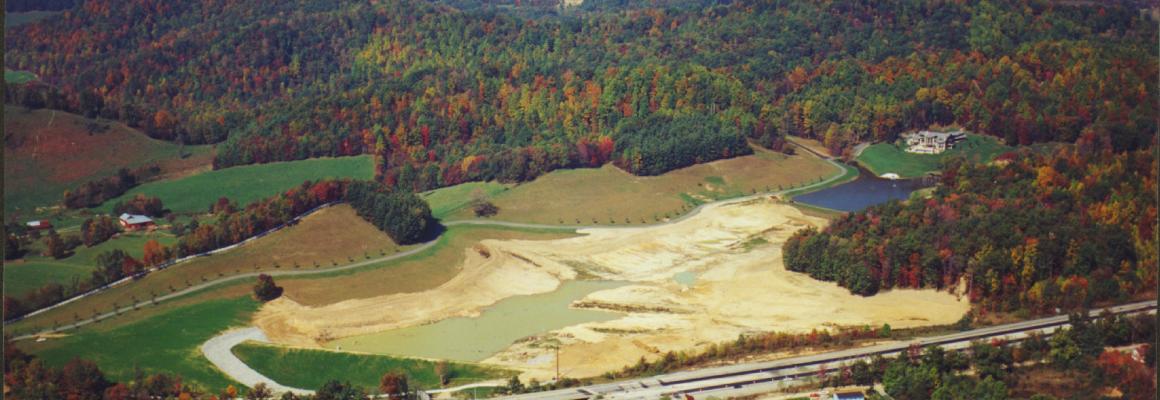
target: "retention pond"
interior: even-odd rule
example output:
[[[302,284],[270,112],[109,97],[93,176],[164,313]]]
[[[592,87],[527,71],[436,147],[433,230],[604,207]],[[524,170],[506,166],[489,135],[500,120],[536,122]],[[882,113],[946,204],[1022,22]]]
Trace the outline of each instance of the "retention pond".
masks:
[[[886,179],[877,177],[863,169],[859,168],[859,175],[855,180],[822,190],[794,197],[795,202],[847,212],[859,211],[870,206],[893,200],[901,200],[909,198],[910,194],[916,190],[931,186],[926,179]]]
[[[329,343],[325,347],[342,350],[391,355],[463,361],[481,361],[502,350],[522,338],[581,323],[612,320],[620,317],[621,313],[584,309],[571,308],[569,304],[593,292],[623,286],[625,282],[595,281],[565,281],[556,291],[540,294],[507,298],[484,310],[479,316],[450,318],[430,324],[397,329],[371,334],[340,339]]]

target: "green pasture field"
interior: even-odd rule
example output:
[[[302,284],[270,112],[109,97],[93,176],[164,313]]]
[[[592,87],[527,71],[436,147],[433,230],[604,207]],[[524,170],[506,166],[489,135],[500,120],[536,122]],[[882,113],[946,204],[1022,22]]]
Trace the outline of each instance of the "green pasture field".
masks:
[[[234,354],[253,369],[281,384],[301,388],[312,389],[320,387],[329,380],[349,381],[355,385],[370,389],[378,387],[380,378],[387,372],[395,371],[407,374],[409,386],[429,389],[440,388],[439,381],[435,371],[435,361],[386,356],[349,353],[325,350],[299,349],[247,342],[233,348]],[[487,380],[510,377],[516,372],[490,367],[460,363],[447,363],[447,369],[450,373],[449,386],[455,386]]]
[[[631,175],[609,164],[599,168],[554,171],[535,180],[502,190],[498,184],[488,184],[487,188],[495,193],[490,200],[500,209],[495,220],[562,225],[636,225],[656,222],[683,214],[699,204],[807,184],[837,173],[832,165],[809,154],[788,155],[755,148],[755,154],[691,166],[658,176],[646,177]],[[452,210],[445,219],[474,219],[470,209],[460,204],[479,184],[469,187],[454,186],[437,190],[427,196],[433,209]]]
[[[44,249],[39,242],[33,246],[23,260],[5,262],[3,273],[5,294],[18,298],[51,282],[58,283],[66,287],[70,286],[73,280],[87,281],[96,268],[95,257],[101,253],[118,249],[125,251],[137,259],[142,258],[144,243],[153,238],[163,245],[170,245],[176,242],[176,238],[164,232],[152,233],[126,233],[92,247],[79,246],[70,257],[57,260],[37,254]]]
[[[24,349],[38,356],[50,365],[61,366],[73,358],[93,360],[111,380],[124,382],[133,379],[137,369],[149,374],[161,372],[180,375],[183,381],[211,393],[220,393],[228,384],[238,385],[215,368],[200,352],[201,344],[223,330],[248,324],[248,318],[260,305],[246,295],[239,297],[214,299],[169,310],[116,328],[103,330],[85,327],[71,335],[42,342],[19,342]]]
[[[112,205],[140,193],[160,197],[166,208],[177,213],[206,213],[210,205],[221,197],[226,197],[242,206],[287,190],[308,180],[335,178],[372,179],[374,170],[372,156],[365,155],[352,157],[307,159],[296,161],[240,166],[207,172],[177,179],[146,183],[130,190],[122,196],[107,202],[104,206],[106,211],[111,211]]]

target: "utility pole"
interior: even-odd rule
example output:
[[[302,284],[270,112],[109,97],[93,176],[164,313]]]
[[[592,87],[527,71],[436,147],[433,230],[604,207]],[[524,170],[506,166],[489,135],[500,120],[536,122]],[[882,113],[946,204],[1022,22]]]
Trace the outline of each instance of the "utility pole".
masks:
[[[559,355],[559,345],[555,346],[556,372],[556,380],[557,384],[559,384],[560,378],[560,370],[559,366],[560,362]]]

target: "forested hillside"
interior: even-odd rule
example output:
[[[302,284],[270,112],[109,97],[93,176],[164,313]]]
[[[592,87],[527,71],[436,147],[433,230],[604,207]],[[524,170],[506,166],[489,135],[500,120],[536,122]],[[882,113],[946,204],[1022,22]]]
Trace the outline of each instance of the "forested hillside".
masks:
[[[965,277],[971,301],[981,303],[985,309],[1044,309],[1090,305],[1094,301],[1119,300],[1131,294],[1154,289],[1157,277],[1157,160],[1152,149],[1116,154],[1079,147],[1062,149],[1049,157],[1031,152],[1009,153],[990,165],[949,165],[931,199],[887,203],[845,216],[821,231],[811,229],[798,232],[784,245],[786,268],[808,273],[815,278],[834,281],[856,293],[867,295],[886,288],[953,288]]]
[[[951,122],[1019,144],[1046,141],[1082,141],[1103,148],[1126,150],[1147,146],[1156,126],[1156,24],[1126,4],[1066,5],[1043,1],[952,2],[926,1],[859,2],[837,1],[668,2],[604,1],[556,12],[535,1],[536,13],[501,12],[462,1],[440,4],[415,1],[361,1],[261,2],[226,0],[187,2],[133,0],[116,3],[87,1],[56,18],[7,31],[6,68],[36,72],[44,82],[9,88],[7,101],[33,106],[49,106],[120,119],[157,137],[189,143],[220,143],[216,167],[312,157],[374,153],[380,157],[379,178],[398,187],[423,189],[481,179],[526,180],[556,168],[617,163],[636,173],[658,173],[689,164],[738,154],[740,139],[778,149],[787,133],[816,138],[838,152],[860,141],[892,139],[903,130]],[[679,140],[688,134],[653,128],[646,138],[618,137],[651,121],[671,121],[681,127],[730,126],[712,139]]]

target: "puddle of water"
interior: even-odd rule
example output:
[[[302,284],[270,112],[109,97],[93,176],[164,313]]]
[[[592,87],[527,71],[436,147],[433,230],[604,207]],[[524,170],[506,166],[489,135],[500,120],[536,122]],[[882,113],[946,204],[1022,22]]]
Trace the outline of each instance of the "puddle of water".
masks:
[[[691,287],[696,283],[697,279],[697,273],[690,271],[685,271],[675,274],[673,277],[674,281],[686,287]]]
[[[480,316],[472,318],[451,318],[429,324],[340,339],[325,345],[329,348],[380,354],[475,362],[480,361],[506,348],[519,339],[572,325],[588,322],[605,321],[619,318],[622,314],[613,312],[570,308],[570,303],[596,291],[624,286],[626,282],[598,281],[566,281],[556,291],[534,295],[512,297],[501,301],[483,311]]]

